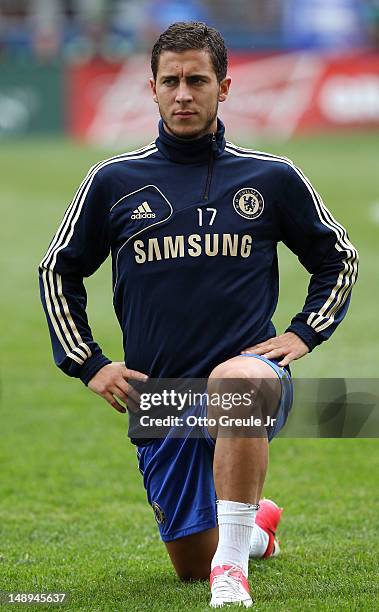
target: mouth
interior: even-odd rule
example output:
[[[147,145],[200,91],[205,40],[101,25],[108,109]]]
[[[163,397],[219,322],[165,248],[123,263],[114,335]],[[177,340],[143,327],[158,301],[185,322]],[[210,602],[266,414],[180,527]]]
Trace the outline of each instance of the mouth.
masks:
[[[189,111],[177,111],[179,112],[175,112],[174,115],[181,118],[188,118],[193,116],[197,113]]]

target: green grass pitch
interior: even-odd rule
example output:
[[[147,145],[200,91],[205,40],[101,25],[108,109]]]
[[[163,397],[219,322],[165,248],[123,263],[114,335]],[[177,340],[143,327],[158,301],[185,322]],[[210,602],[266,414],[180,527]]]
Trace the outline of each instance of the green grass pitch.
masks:
[[[182,584],[176,579],[157,531],[136,466],[135,451],[126,438],[126,420],[77,381],[66,378],[53,365],[47,328],[39,301],[36,269],[79,181],[92,163],[115,152],[77,146],[65,140],[3,142],[0,147],[1,189],[1,366],[0,591],[31,592],[69,592],[70,600],[63,610],[120,611],[208,610],[208,584]],[[377,610],[378,444],[376,440],[298,440],[282,438],[272,443],[270,467],[265,492],[285,507],[280,534],[283,554],[276,560],[252,563],[250,575],[256,610]],[[272,152],[290,156],[311,179],[338,220],[345,224],[361,255],[361,270],[347,319],[330,341],[293,366],[294,376],[377,377],[377,312],[379,300],[377,265],[378,226],[372,219],[372,207],[379,202],[378,139],[375,133],[297,139],[289,143],[261,145]],[[110,357],[121,360],[121,339],[112,309],[110,267],[107,263],[88,283],[89,315],[95,337]],[[293,255],[280,248],[281,282],[280,305],[275,319],[279,332],[302,305],[308,280]]]

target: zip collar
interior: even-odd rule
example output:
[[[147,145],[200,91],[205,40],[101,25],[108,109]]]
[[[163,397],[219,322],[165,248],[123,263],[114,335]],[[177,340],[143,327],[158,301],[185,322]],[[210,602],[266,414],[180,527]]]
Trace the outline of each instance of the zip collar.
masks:
[[[173,162],[186,164],[209,161],[210,151],[215,159],[223,153],[226,144],[224,135],[225,129],[224,125],[220,119],[217,119],[217,132],[214,134],[207,134],[200,138],[196,139],[182,139],[167,133],[164,128],[162,119],[159,123],[159,135],[155,142],[158,149],[166,158]]]

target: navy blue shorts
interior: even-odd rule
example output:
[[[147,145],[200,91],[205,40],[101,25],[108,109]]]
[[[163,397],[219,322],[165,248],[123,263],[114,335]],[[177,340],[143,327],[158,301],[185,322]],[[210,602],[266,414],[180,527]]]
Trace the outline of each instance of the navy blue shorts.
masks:
[[[137,448],[139,468],[142,474],[149,504],[152,506],[162,540],[167,542],[217,526],[216,511],[216,495],[213,477],[213,458],[215,443],[204,426],[202,437],[167,437],[155,440],[146,446]],[[266,429],[269,442],[277,435],[285,423],[292,405],[293,391],[291,377],[287,370],[277,365],[277,363],[260,356],[248,354],[268,363],[276,372],[281,382],[282,392],[274,426]],[[197,416],[206,416],[206,404],[195,407]]]

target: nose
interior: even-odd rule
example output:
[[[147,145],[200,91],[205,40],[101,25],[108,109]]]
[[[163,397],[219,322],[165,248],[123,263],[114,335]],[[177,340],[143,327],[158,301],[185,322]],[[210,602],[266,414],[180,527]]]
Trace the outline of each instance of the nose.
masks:
[[[180,104],[187,103],[192,101],[192,95],[190,90],[187,84],[183,79],[179,83],[178,89],[177,89],[175,101]]]

